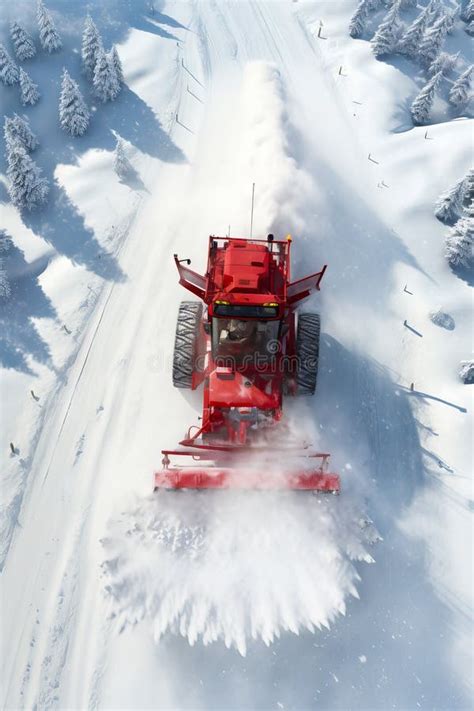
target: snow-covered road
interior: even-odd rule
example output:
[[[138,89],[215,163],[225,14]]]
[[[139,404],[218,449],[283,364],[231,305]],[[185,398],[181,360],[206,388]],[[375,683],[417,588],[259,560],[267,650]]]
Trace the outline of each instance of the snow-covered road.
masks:
[[[184,163],[163,163],[155,173],[152,193],[143,204],[118,258],[126,279],[106,285],[88,323],[81,348],[47,415],[36,449],[19,522],[2,577],[2,676],[6,708],[322,708],[464,708],[469,704],[468,663],[452,657],[466,654],[465,603],[435,589],[425,567],[425,539],[413,535],[408,512],[427,482],[416,412],[405,387],[417,356],[401,328],[394,293],[401,290],[397,270],[424,278],[425,268],[389,224],[367,160],[363,132],[356,128],[331,55],[338,49],[317,44],[319,15],[312,4],[249,2],[169,3],[165,12],[180,22],[175,98],[178,114],[169,137],[187,155]],[[215,499],[180,500],[178,510],[188,526],[213,523],[215,531],[230,526],[212,554],[225,552],[222,566],[212,575],[209,565],[217,560],[208,554],[203,571],[190,560],[155,557],[147,535],[123,537],[125,563],[131,567],[122,578],[112,568],[115,594],[134,605],[129,616],[144,619],[123,629],[111,615],[115,605],[105,591],[110,571],[103,563],[119,555],[116,522],[124,511],[150,517],[152,472],[159,464],[161,446],[173,446],[200,411],[200,393],[184,394],[171,388],[170,368],[177,304],[184,297],[171,260],[174,251],[203,267],[207,234],[246,235],[251,182],[256,182],[255,233],[293,234],[296,273],[330,264],[320,299],[324,334],[319,392],[312,406],[296,405],[291,412],[334,456],[346,493],[330,506],[278,500],[227,502],[223,513]],[[385,539],[371,551],[375,565],[350,564],[345,553],[362,537],[346,527],[364,507]],[[171,594],[170,606],[183,596],[182,636],[163,632],[173,627],[157,602],[140,614],[140,583],[149,596]],[[199,624],[194,647],[187,642],[194,633],[183,619],[198,595],[211,600],[212,620]],[[453,410],[451,424],[466,433],[464,413]],[[458,505],[452,492],[437,501],[441,509]],[[203,647],[199,632],[206,630],[220,641]],[[330,628],[312,632],[304,627],[333,619]],[[251,613],[257,640],[247,633],[245,619]],[[165,501],[162,511],[173,518],[173,504]],[[133,527],[133,514],[125,513],[125,529]],[[199,580],[189,587],[186,572]],[[464,503],[453,514],[464,517]],[[352,557],[367,557],[360,548]],[[356,586],[360,600],[350,596]]]

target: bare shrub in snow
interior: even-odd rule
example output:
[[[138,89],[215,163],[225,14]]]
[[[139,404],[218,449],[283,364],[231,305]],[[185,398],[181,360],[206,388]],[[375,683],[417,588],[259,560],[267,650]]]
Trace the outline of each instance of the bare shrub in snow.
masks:
[[[469,187],[472,182],[472,171],[466,176],[458,181],[455,185],[442,194],[439,198],[435,206],[435,216],[441,221],[447,223],[452,223],[458,220],[463,212],[463,203],[468,193]]]
[[[8,53],[3,45],[0,45],[0,81],[6,85],[13,85],[19,81],[19,69]]]
[[[449,93],[449,102],[457,108],[462,108],[468,101],[470,97],[470,90],[472,74],[474,67],[472,64],[458,79],[453,85]]]
[[[11,288],[7,272],[5,268],[4,260],[0,256],[0,299],[8,299],[11,294]],[[10,244],[10,240],[4,230],[0,230],[0,253],[8,251]]]
[[[446,251],[446,257],[449,263],[453,267],[462,267],[470,269],[474,267],[474,200],[468,209],[466,216],[459,219],[447,234],[445,243]]]
[[[451,331],[455,329],[455,321],[453,317],[449,314],[445,312],[441,309],[435,310],[437,311],[430,312],[429,316],[431,321],[436,325],[447,330]]]
[[[102,48],[99,51],[95,68],[93,82],[95,95],[103,102],[114,100],[117,96],[120,90],[119,84],[117,78],[112,62]]]
[[[124,83],[124,78],[122,64],[115,45],[113,45],[111,50],[109,56],[111,60],[119,86],[120,88]]]
[[[459,375],[460,378],[464,384],[474,384],[474,360],[468,360],[466,361],[461,361]]]
[[[443,74],[445,76],[451,72],[454,68],[456,64],[459,57],[459,52],[455,54],[451,55],[444,52],[441,52],[431,64],[428,71],[431,76],[441,71]]]
[[[20,100],[23,106],[36,104],[40,97],[37,84],[34,83],[29,75],[20,67]]]
[[[466,6],[461,13],[461,19],[465,21],[466,22],[470,22],[474,20],[474,0],[469,0],[469,1]]]
[[[402,54],[411,57],[416,57],[419,50],[420,43],[431,18],[432,9],[434,5],[433,1],[425,8],[408,28],[399,41],[397,45],[397,51]]]
[[[32,58],[36,55],[36,48],[33,39],[29,33],[15,21],[11,23],[10,30],[10,34],[14,48],[16,57],[21,61],[22,61]]]
[[[89,125],[90,115],[78,85],[70,76],[65,68],[63,72],[60,98],[59,105],[59,116],[61,128],[73,136],[82,136],[86,131]]]
[[[426,30],[419,46],[418,55],[422,63],[426,66],[430,66],[440,52],[448,32],[452,26],[451,14],[443,14],[433,24],[433,25]]]
[[[22,142],[18,139],[12,139],[7,146],[7,175],[9,183],[8,190],[12,202],[19,208],[25,208],[29,210],[35,209],[46,202],[49,190],[48,180],[42,176],[42,171],[36,164],[28,154]]]
[[[135,170],[126,155],[124,142],[121,138],[117,138],[117,140],[114,155],[114,169],[118,177],[123,180],[130,176],[135,174]]]
[[[90,15],[87,15],[85,21],[82,39],[82,48],[81,52],[83,69],[87,77],[91,80],[93,79],[98,54],[102,47],[102,40],[98,30]]]
[[[376,58],[380,58],[394,52],[398,43],[401,31],[401,27],[399,19],[399,2],[395,2],[371,40],[372,50]]]
[[[430,116],[431,110],[434,100],[436,90],[443,75],[441,71],[432,77],[419,93],[413,102],[410,109],[412,118],[415,125],[422,125],[426,123]]]
[[[41,0],[38,0],[37,9],[37,18],[39,31],[40,41],[42,48],[49,53],[52,53],[58,51],[62,48],[62,41],[56,29],[54,22],[50,13]]]
[[[4,135],[7,148],[9,143],[18,139],[26,150],[33,151],[39,144],[38,139],[31,129],[26,117],[21,117],[14,113],[13,117],[5,117],[4,126]]]

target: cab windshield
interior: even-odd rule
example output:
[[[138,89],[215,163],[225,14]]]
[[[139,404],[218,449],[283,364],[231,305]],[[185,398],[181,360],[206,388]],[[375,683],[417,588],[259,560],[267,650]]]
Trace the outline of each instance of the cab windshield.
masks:
[[[246,320],[231,318],[222,318],[212,317],[212,350],[214,359],[221,358],[231,358],[238,363],[242,362],[243,357],[254,354],[263,357],[274,356],[278,351],[278,339],[280,324],[279,320],[264,321],[253,319]]]

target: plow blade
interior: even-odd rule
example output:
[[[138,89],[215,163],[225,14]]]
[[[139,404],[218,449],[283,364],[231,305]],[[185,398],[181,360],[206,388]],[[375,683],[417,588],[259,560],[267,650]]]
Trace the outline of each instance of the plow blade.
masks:
[[[211,467],[207,468],[182,467],[164,469],[155,473],[155,491],[161,489],[173,490],[188,489],[226,489],[249,490],[291,490],[312,491],[316,492],[338,494],[340,490],[340,482],[338,474],[322,472],[321,470],[292,472],[275,476],[260,473],[250,469],[240,469]]]

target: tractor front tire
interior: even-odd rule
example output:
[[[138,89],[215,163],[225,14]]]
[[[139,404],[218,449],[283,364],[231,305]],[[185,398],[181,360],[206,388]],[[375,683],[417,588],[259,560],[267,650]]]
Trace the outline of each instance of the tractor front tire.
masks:
[[[319,357],[320,331],[320,318],[319,314],[313,313],[303,313],[298,316],[297,333],[296,351],[298,359],[297,384],[297,394],[302,395],[313,395],[316,389]]]
[[[173,385],[178,388],[191,389],[196,356],[196,349],[203,308],[202,303],[193,301],[184,301],[180,303],[176,327],[176,331],[174,348],[172,376],[173,380]]]

